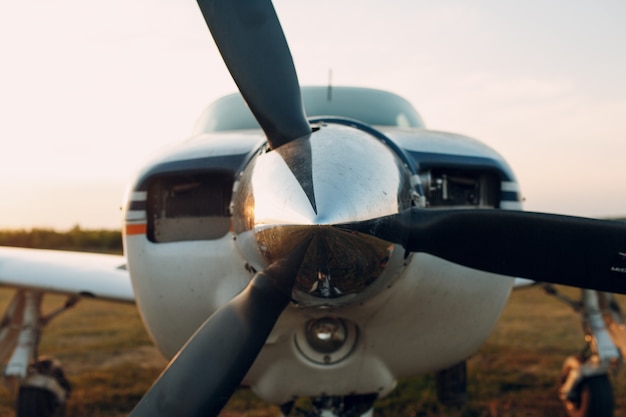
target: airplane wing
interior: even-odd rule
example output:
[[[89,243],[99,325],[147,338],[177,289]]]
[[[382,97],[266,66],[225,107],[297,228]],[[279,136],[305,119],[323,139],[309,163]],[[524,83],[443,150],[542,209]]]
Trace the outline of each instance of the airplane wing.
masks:
[[[47,250],[5,247],[0,247],[0,286],[8,287],[34,289],[46,292],[74,295],[107,300],[134,303],[135,299],[124,256],[51,250]]]
[[[514,285],[514,289],[525,287],[532,286],[537,284],[537,282],[529,279],[521,278],[515,278]]]

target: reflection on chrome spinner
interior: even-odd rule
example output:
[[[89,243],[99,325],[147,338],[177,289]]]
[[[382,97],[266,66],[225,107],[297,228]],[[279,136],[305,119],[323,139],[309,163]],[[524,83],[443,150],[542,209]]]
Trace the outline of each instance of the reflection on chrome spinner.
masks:
[[[403,266],[404,250],[390,243],[364,234],[346,231],[334,226],[339,224],[391,215],[410,207],[412,195],[410,174],[393,151],[377,139],[365,133],[341,126],[325,126],[308,137],[301,138],[258,157],[245,170],[237,189],[233,207],[238,246],[253,267],[259,270],[284,256],[304,239],[314,236],[297,279],[293,294],[294,299],[302,305],[334,305],[354,301],[354,297],[367,294],[370,287],[378,288],[394,278]],[[347,154],[353,156],[348,160],[338,156]]]

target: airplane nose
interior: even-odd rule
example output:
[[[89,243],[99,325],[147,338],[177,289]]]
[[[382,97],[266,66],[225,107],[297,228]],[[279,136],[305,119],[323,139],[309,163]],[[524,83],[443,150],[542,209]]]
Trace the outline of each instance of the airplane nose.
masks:
[[[238,185],[233,206],[233,214],[238,246],[249,263],[259,271],[312,235],[313,239],[296,282],[293,295],[297,302],[308,305],[347,303],[386,275],[389,263],[395,259],[402,264],[403,249],[381,239],[333,227],[337,225],[376,218],[400,212],[411,205],[412,192],[410,174],[393,151],[380,141],[366,133],[349,127],[330,125],[322,127],[309,136],[298,139],[255,158],[245,170]]]
[[[254,226],[280,224],[336,224],[369,219],[396,213],[410,205],[411,197],[410,175],[394,152],[379,140],[362,131],[345,126],[326,125],[308,136],[298,139],[254,159],[243,173],[235,198],[235,221],[244,221],[235,225],[236,231],[247,230]]]

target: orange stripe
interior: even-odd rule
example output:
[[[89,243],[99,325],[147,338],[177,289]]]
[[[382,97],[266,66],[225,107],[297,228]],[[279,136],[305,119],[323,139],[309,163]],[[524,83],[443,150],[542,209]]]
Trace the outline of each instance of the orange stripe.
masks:
[[[131,235],[146,234],[146,230],[147,230],[146,224],[126,224],[126,235]]]

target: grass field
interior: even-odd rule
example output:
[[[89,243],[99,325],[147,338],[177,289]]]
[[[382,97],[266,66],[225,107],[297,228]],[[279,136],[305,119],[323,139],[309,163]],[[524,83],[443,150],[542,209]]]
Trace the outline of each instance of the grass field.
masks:
[[[436,401],[434,376],[430,375],[401,381],[398,388],[388,397],[378,401],[376,411],[379,416],[454,416],[515,417],[564,416],[556,394],[556,382],[563,359],[570,354],[577,353],[584,344],[578,318],[567,306],[545,295],[539,287],[515,291],[495,331],[476,355],[468,361],[470,402],[461,409],[441,407]],[[74,388],[67,409],[67,415],[71,417],[109,417],[126,416],[166,363],[152,345],[143,328],[134,306],[88,300],[83,300],[73,309],[52,322],[45,331],[41,346],[41,354],[59,357]],[[250,391],[242,390],[230,402],[222,416],[278,416],[278,410],[261,403]],[[626,375],[622,373],[613,378],[616,400],[616,415],[624,415],[626,411]],[[12,416],[12,398],[8,389],[2,388],[0,392],[0,417]],[[46,300],[46,308],[53,308],[64,301],[62,297],[50,296]],[[3,309],[12,293],[3,289],[0,293],[0,305]]]

